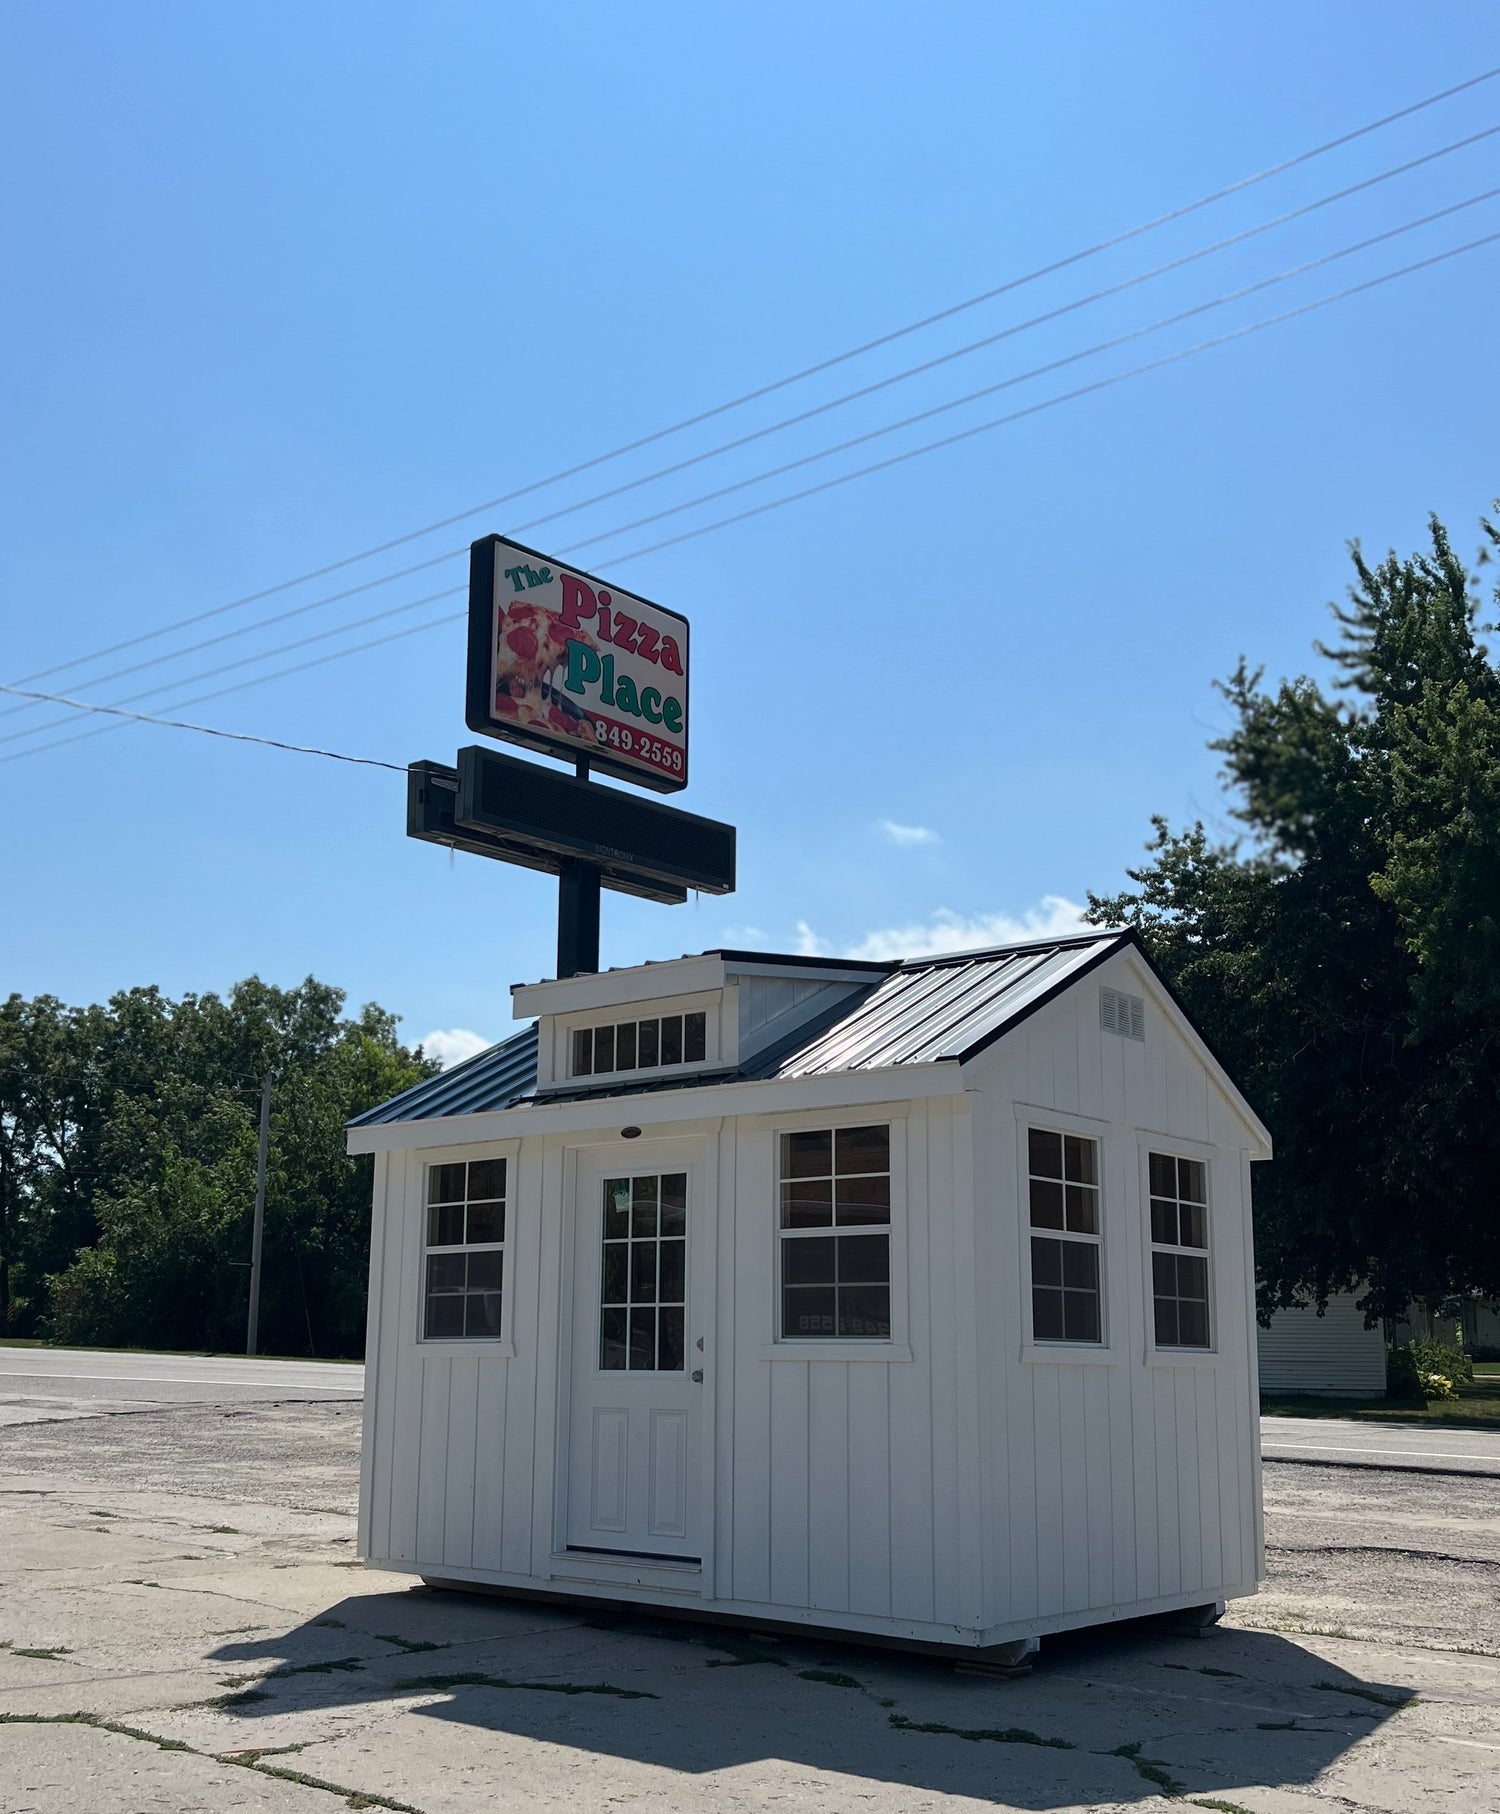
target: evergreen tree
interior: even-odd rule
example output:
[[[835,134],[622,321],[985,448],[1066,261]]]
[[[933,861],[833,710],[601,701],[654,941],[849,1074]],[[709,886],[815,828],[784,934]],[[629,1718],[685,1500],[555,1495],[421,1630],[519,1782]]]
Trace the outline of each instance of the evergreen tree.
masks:
[[[1255,1172],[1256,1239],[1262,1310],[1359,1286],[1370,1317],[1473,1290],[1500,1296],[1500,674],[1479,622],[1479,588],[1434,517],[1429,551],[1372,566],[1354,548],[1355,583],[1338,617],[1331,692],[1305,677],[1268,692],[1243,662],[1223,689],[1237,722],[1220,742],[1235,814],[1249,830],[1245,844],[1213,844],[1200,824],[1175,834],[1158,818],[1149,864],[1129,873],[1134,889],[1089,900],[1094,921],[1133,925],[1274,1133],[1277,1159]],[[1485,521],[1488,544],[1500,546],[1500,531]]]

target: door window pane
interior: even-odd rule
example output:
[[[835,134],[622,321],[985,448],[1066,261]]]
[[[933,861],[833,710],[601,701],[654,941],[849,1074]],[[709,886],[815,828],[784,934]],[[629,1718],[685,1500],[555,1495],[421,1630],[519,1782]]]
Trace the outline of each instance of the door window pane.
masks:
[[[608,1179],[603,1182],[601,1213],[600,1330],[599,1365],[604,1371],[684,1371],[686,1364],[686,1172]]]
[[[686,1200],[687,1178],[685,1173],[664,1174],[659,1180],[661,1231],[662,1237],[679,1236],[686,1233]]]

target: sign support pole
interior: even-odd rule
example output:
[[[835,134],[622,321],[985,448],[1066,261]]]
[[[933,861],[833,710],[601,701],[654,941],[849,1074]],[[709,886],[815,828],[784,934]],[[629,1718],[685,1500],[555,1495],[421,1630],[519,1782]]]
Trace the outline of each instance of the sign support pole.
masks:
[[[601,870],[599,866],[578,859],[564,859],[559,870],[557,977],[561,979],[580,974],[595,974],[599,970]],[[588,756],[578,756],[575,761],[575,772],[578,780],[587,781],[590,769]]]
[[[576,975],[597,973],[599,968],[601,871],[598,866],[576,859],[563,859],[559,874],[558,950],[557,974],[560,979]]]

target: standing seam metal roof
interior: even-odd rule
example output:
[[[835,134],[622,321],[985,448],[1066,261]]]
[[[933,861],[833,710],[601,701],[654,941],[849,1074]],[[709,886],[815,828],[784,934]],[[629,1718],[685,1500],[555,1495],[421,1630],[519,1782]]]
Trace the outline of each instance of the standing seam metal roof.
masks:
[[[1108,931],[940,958],[895,963],[873,984],[752,1058],[739,1071],[646,1077],[603,1089],[596,1080],[580,1088],[536,1091],[537,1025],[350,1121],[350,1128],[500,1110],[532,1098],[549,1102],[639,1094],[680,1082],[683,1087],[867,1071],[938,1062],[964,1062],[1124,945],[1137,943],[1132,932]],[[775,956],[759,953],[758,962],[776,963]]]

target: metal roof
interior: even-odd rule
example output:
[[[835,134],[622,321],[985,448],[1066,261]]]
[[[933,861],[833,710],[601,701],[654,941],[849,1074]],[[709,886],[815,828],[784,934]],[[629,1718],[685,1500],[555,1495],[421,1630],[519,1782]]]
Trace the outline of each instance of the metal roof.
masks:
[[[535,1087],[537,1070],[538,1026],[535,1022],[505,1040],[348,1121],[349,1128],[484,1112],[504,1107]]]
[[[816,1037],[804,1037],[768,1070],[757,1068],[754,1075],[785,1078],[967,1059],[1126,942],[1128,934],[1110,932],[1072,939],[1051,941],[901,964]]]
[[[871,986],[840,1001],[735,1071],[699,1072],[536,1091],[537,1025],[532,1025],[500,1044],[350,1121],[351,1128],[501,1110],[526,1099],[541,1102],[625,1097],[671,1087],[705,1087],[727,1082],[768,1080],[967,1060],[1135,937],[1129,932],[1107,931],[927,959],[862,966],[872,974]],[[782,961],[760,953],[763,962]]]

